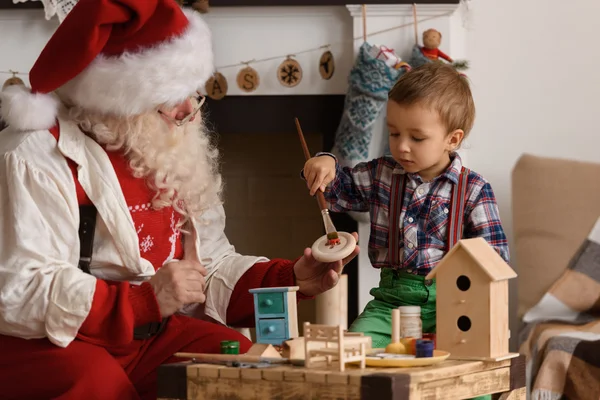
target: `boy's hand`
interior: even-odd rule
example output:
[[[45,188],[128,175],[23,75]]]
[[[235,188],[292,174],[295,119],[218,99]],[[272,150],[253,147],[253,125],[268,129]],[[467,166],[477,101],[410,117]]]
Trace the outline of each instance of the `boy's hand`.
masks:
[[[327,185],[335,178],[336,162],[334,158],[325,155],[311,158],[305,163],[304,170],[304,174],[311,196],[314,196],[319,189],[324,192]]]

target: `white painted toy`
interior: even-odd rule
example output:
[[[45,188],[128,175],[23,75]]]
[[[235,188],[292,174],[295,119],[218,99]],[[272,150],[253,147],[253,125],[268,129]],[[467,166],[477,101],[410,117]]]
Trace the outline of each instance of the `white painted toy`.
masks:
[[[354,250],[357,244],[354,236],[346,232],[337,232],[339,243],[335,244],[330,244],[327,235],[324,235],[315,241],[311,249],[313,257],[318,261],[327,263],[342,260],[350,255]]]

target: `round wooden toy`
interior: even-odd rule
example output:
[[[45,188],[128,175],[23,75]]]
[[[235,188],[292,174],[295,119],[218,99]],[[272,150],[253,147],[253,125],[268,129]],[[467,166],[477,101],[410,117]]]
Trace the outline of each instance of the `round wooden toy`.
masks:
[[[340,260],[342,260],[353,252],[356,246],[356,241],[353,235],[346,232],[337,232],[340,241],[339,244],[331,245],[329,244],[327,234],[321,237],[315,241],[312,247],[312,252],[313,256],[317,261],[324,262],[334,262]]]

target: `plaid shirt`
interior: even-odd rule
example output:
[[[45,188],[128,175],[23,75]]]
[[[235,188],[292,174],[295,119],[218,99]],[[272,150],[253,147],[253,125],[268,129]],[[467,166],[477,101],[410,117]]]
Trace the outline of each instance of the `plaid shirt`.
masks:
[[[440,261],[447,251],[447,228],[451,211],[450,207],[453,185],[458,183],[462,162],[459,154],[453,154],[451,164],[444,173],[429,182],[424,182],[418,174],[407,173],[400,223],[399,243],[393,245],[398,246],[402,261],[401,268],[410,273],[425,275]],[[392,174],[405,174],[404,170],[393,158],[388,156],[361,163],[352,168],[336,166],[336,178],[330,184],[325,193],[331,211],[338,212],[354,211],[370,213],[371,226],[368,250],[370,261],[375,268],[390,267],[388,257],[389,214],[392,178]],[[502,227],[495,197],[491,185],[477,173],[469,171],[465,206],[463,238],[483,237],[489,244],[495,248],[505,261],[509,261],[508,243]]]

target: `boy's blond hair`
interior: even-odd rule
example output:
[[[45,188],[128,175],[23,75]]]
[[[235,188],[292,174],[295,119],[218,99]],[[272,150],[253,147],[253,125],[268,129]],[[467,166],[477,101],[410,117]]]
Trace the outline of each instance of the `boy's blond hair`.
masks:
[[[475,107],[469,83],[466,77],[458,72],[450,65],[438,62],[427,63],[404,74],[396,83],[388,95],[389,99],[401,105],[408,105],[419,104],[431,108],[438,113],[449,133],[462,128],[465,139],[473,127],[475,116]]]

